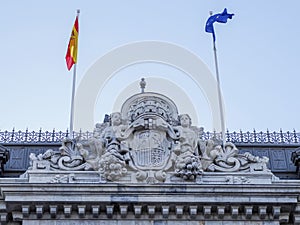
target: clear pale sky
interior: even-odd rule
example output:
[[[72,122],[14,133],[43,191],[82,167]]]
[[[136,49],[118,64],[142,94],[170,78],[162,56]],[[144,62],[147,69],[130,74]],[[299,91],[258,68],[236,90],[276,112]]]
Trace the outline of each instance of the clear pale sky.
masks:
[[[300,1],[296,0],[250,0],[241,1],[231,0],[216,1],[192,0],[187,1],[175,0],[160,0],[64,1],[35,1],[31,0],[21,1],[0,1],[1,15],[0,68],[1,94],[0,131],[15,129],[20,130],[56,129],[65,131],[69,125],[70,104],[72,80],[72,72],[67,71],[64,57],[77,10],[81,10],[79,25],[80,30],[77,75],[77,85],[91,65],[104,54],[117,47],[134,41],[155,40],[173,43],[188,49],[201,59],[215,75],[211,36],[203,30],[210,11],[215,13],[222,12],[225,7],[236,16],[226,24],[215,24],[221,83],[225,104],[227,128],[231,131],[251,131],[255,129],[259,131],[277,131],[281,128],[285,131],[300,130],[299,115],[300,110],[299,95],[300,76],[299,72],[300,56],[300,37],[299,15]],[[146,75],[166,78],[172,70],[164,68],[153,69],[148,65],[141,65],[116,74],[113,80],[123,79],[123,76],[141,77]],[[110,88],[103,92],[100,97],[115,98],[118,92]],[[200,124],[210,129],[210,122],[204,117]],[[103,116],[97,108],[100,122]],[[128,78],[128,83],[124,83],[124,87],[133,82]],[[195,90],[194,100],[200,91]],[[189,90],[191,96],[194,90]]]

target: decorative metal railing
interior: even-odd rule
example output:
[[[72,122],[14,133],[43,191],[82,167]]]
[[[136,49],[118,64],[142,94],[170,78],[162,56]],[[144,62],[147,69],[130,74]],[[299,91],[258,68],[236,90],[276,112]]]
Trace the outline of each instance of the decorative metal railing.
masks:
[[[252,132],[232,132],[226,131],[226,141],[236,143],[243,143],[274,144],[300,144],[300,133],[295,131],[290,132],[288,131],[283,133],[281,129],[279,132],[269,132],[268,130],[265,132],[256,132],[255,130]],[[34,143],[58,143],[67,138],[69,134],[68,129],[66,132],[58,131],[44,131],[40,130],[36,132],[37,131],[30,131],[26,130],[25,132],[12,130],[13,131],[0,131],[0,144],[4,144],[7,143],[11,144]],[[73,132],[72,137],[74,138],[79,136],[83,139],[87,139],[93,136],[93,132]],[[219,138],[221,136],[220,133],[210,132],[205,132],[200,135],[204,140],[210,139],[215,137]]]

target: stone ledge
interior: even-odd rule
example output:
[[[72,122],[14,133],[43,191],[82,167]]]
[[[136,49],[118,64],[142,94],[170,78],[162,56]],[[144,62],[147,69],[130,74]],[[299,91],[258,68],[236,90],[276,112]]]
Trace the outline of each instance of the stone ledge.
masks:
[[[164,184],[202,184],[200,185],[209,184],[272,184],[273,182],[279,180],[270,172],[257,172],[253,173],[241,172],[224,173],[218,172],[203,172],[203,175],[198,176],[196,180],[187,182],[177,177],[173,174],[169,174]],[[74,184],[87,183],[110,183],[103,178],[98,172],[92,171],[57,171],[35,170],[28,170],[23,177],[27,177],[29,183],[70,183]],[[142,184],[131,178],[131,174],[125,176],[116,183],[132,184],[133,183]]]

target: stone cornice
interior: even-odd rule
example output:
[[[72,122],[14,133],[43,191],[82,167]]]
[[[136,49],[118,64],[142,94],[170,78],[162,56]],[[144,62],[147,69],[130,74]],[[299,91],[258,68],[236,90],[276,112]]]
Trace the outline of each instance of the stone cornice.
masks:
[[[13,198],[22,197],[23,201],[32,201],[31,196],[35,196],[35,201],[39,201],[39,198],[47,199],[47,201],[64,201],[71,197],[74,202],[84,200],[89,202],[98,201],[127,201],[130,199],[122,197],[128,196],[133,201],[138,198],[144,202],[158,202],[153,197],[155,194],[155,197],[168,202],[217,202],[240,202],[244,200],[248,202],[269,202],[296,203],[297,199],[300,194],[300,182],[296,182],[287,184],[281,183],[274,184],[252,185],[242,184],[244,185],[210,185],[188,184],[176,184],[176,186],[169,184],[156,184],[152,185],[138,184],[129,184],[127,185],[115,183],[98,184],[94,183],[84,184],[49,184],[27,183],[5,183],[1,182],[1,192],[3,199],[11,201],[17,201],[21,200]],[[53,195],[60,195],[60,199],[53,199]],[[176,195],[176,200],[171,197]],[[227,197],[224,200],[221,196]]]
[[[254,221],[275,221],[288,222],[291,216],[296,222],[300,216],[299,204],[300,182],[275,182],[271,184],[253,185],[247,184],[231,185],[212,185],[190,184],[158,184],[150,185],[130,184],[126,185],[117,183],[55,184],[27,183],[20,179],[18,184],[17,179],[0,179],[2,199],[0,205],[1,220],[6,221],[10,214],[15,220],[29,220],[42,219],[47,220],[56,218],[63,219],[99,219],[104,220],[121,218],[127,220],[133,219],[138,220],[144,219],[193,220],[230,220],[245,221],[250,219]]]

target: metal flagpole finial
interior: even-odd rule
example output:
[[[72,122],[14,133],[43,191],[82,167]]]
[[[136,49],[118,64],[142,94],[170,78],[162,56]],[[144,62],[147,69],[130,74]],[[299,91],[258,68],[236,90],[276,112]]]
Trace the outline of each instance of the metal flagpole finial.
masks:
[[[209,14],[212,15],[213,15],[213,11],[209,11]]]
[[[80,14],[80,9],[77,9],[77,14]]]
[[[141,78],[141,80],[139,84],[140,84],[141,92],[141,93],[145,93],[144,92],[146,86],[146,83],[145,78]]]

